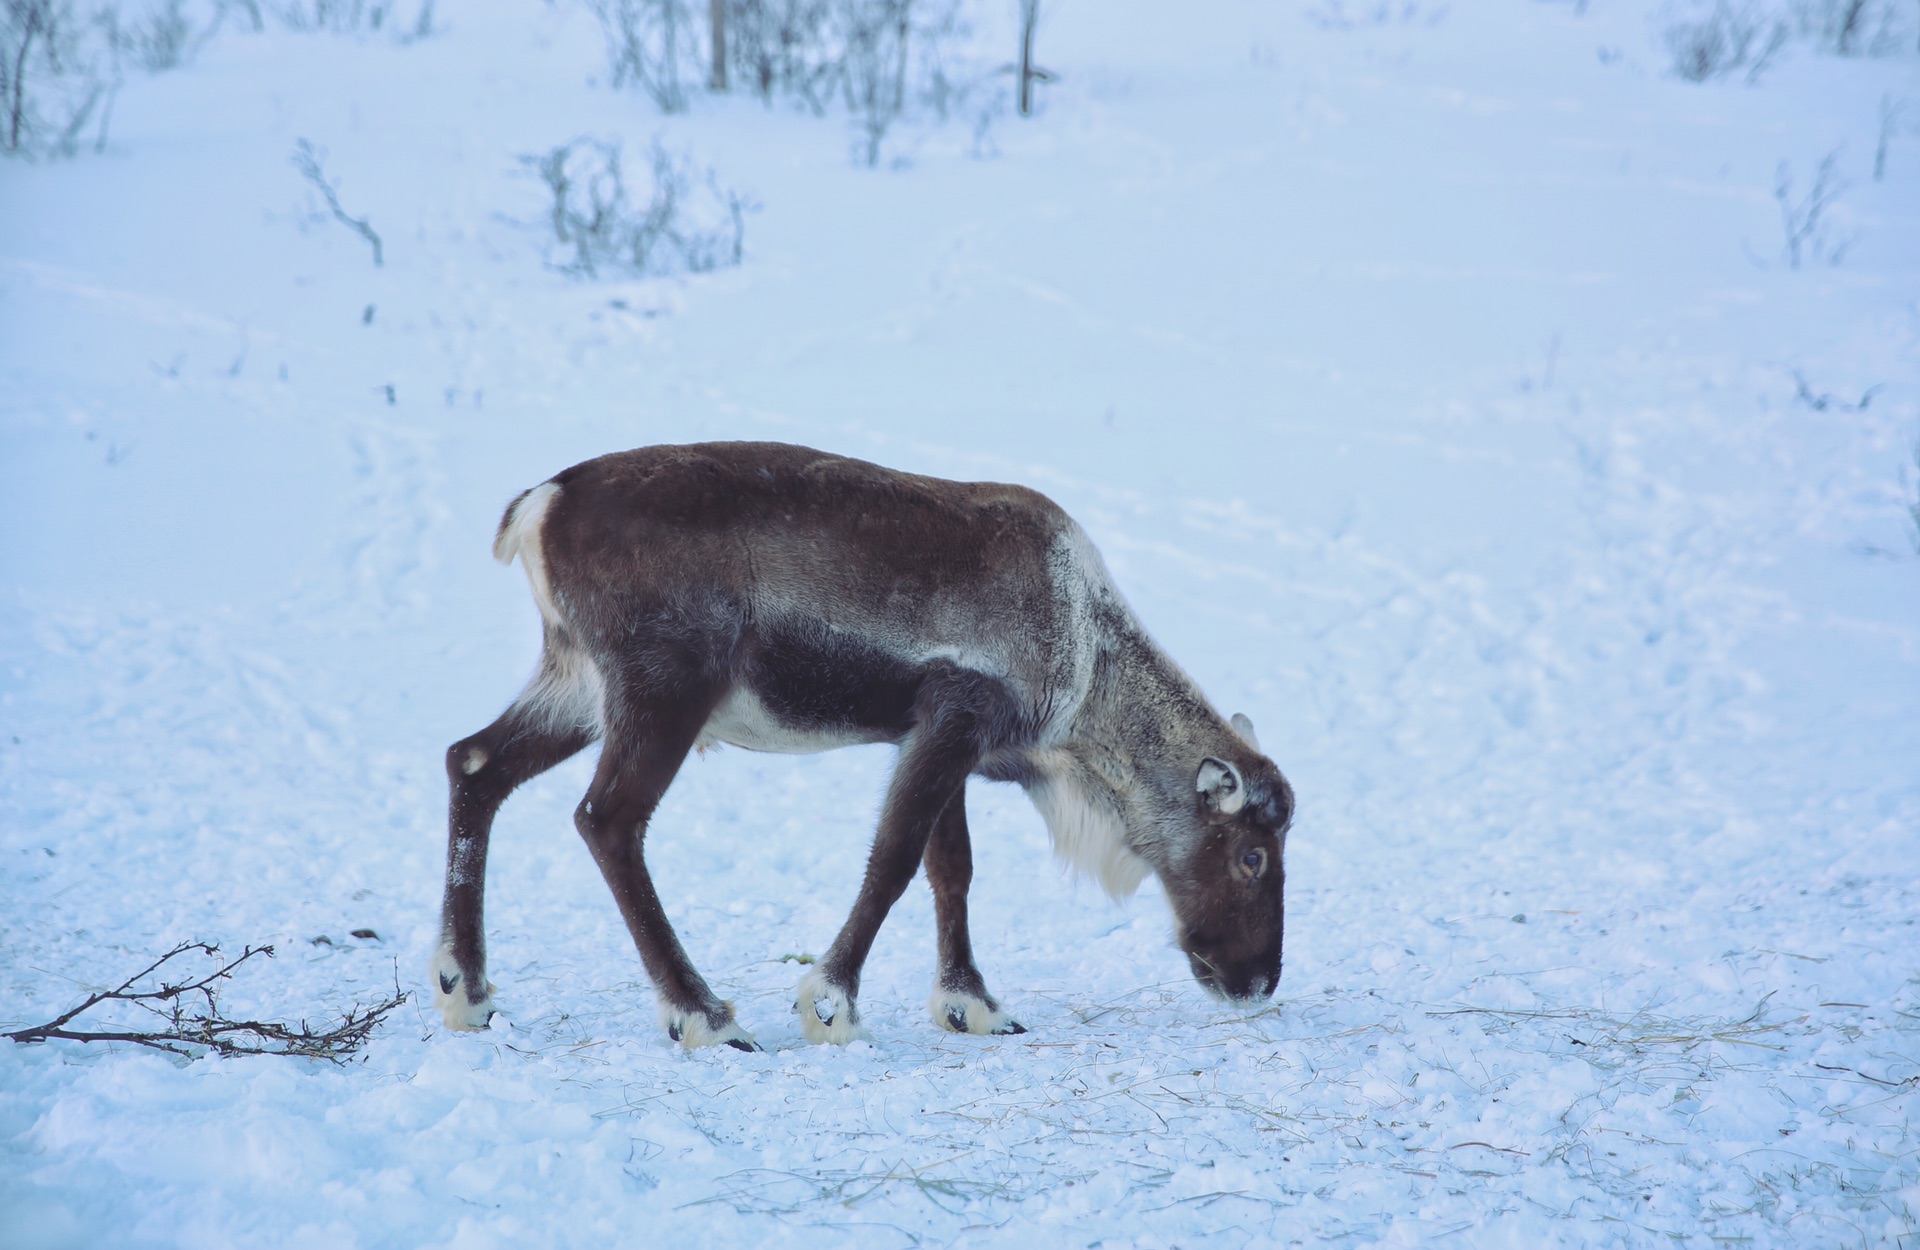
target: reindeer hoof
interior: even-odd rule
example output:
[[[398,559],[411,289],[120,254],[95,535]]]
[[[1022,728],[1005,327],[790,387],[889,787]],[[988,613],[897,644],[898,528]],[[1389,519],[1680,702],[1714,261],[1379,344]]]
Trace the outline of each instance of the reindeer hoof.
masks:
[[[936,1023],[949,1032],[977,1035],[1007,1035],[1022,1034],[1028,1031],[990,999],[959,991],[937,988],[929,1001],[929,1011]]]
[[[723,1003],[724,1019],[716,1026],[705,1012],[662,1007],[662,1015],[669,1038],[690,1050],[719,1045],[725,1045],[745,1052],[757,1052],[761,1049],[750,1035],[735,1020],[731,1003]]]
[[[802,1033],[809,1042],[843,1045],[869,1037],[861,1025],[853,999],[841,989],[828,983],[819,971],[808,972],[800,984],[796,997],[795,1009],[799,1016]]]
[[[434,984],[436,1004],[448,1028],[458,1031],[485,1031],[496,1014],[492,999],[495,988],[491,982],[486,983],[484,996],[477,1002],[471,1000],[467,991],[464,977],[452,960],[451,953],[443,949],[436,954],[430,971]]]

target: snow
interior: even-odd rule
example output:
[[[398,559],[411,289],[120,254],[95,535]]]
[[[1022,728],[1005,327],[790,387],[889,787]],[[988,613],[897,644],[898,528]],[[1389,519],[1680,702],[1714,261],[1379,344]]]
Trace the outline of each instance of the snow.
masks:
[[[708,97],[677,118],[607,87],[597,28],[568,4],[463,7],[426,41],[223,33],[184,71],[128,82],[106,152],[0,170],[0,489],[8,538],[0,597],[0,1020],[38,1024],[186,938],[278,948],[227,992],[236,1011],[319,1021],[399,985],[415,994],[356,1064],[198,1059],[65,1042],[0,1049],[0,1243],[13,1247],[767,1244],[1908,1246],[1919,1233],[1920,575],[1911,516],[1920,425],[1920,131],[1892,135],[1883,181],[1870,176],[1881,99],[1917,98],[1913,55],[1841,60],[1795,44],[1754,84],[1676,80],[1645,0],[1409,6],[1342,26],[1339,7],[1108,0],[1048,8],[1042,115],[902,127],[873,171],[852,164],[847,122]],[[1154,883],[1121,905],[1063,874],[1019,791],[975,782],[973,928],[982,971],[1026,1035],[955,1037],[927,1019],[932,901],[916,884],[882,929],[859,998],[869,1042],[805,1045],[793,989],[850,907],[890,760],[880,747],[791,759],[724,749],[690,761],[657,817],[648,855],[687,950],[767,1053],[673,1046],[611,900],[570,827],[590,757],[528,785],[501,813],[491,856],[488,933],[503,1019],[480,1035],[441,1028],[425,983],[444,864],[444,746],[491,720],[531,671],[539,630],[524,580],[488,553],[504,502],[571,462],[628,445],[713,438],[784,438],[943,476],[1024,481],[1084,522],[1144,620],[1226,712],[1245,711],[1297,790],[1284,976],[1272,1005],[1236,1014],[1191,982]],[[742,267],[669,279],[579,282],[541,267],[541,187],[516,160],[586,134],[663,141],[756,198]],[[1849,184],[1833,212],[1842,262],[1786,265],[1774,181],[1835,151]],[[382,233],[386,256],[311,210],[290,157],[300,137],[324,148],[343,203]]]

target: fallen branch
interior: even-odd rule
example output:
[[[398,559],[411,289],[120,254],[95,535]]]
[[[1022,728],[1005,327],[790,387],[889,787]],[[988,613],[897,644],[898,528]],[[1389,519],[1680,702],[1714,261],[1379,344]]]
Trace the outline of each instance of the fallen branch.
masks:
[[[336,184],[326,176],[322,165],[325,155],[324,150],[319,149],[302,137],[297,142],[292,162],[305,179],[321,194],[334,218],[361,236],[371,246],[373,263],[378,267],[383,267],[383,245],[379,236],[370,225],[369,219],[352,217],[344,209],[338,197]]]
[[[209,1050],[222,1055],[288,1055],[343,1063],[365,1045],[374,1029],[409,997],[396,986],[394,996],[372,1005],[355,1004],[335,1026],[317,1031],[303,1020],[296,1026],[273,1021],[231,1020],[222,1015],[215,988],[243,964],[257,956],[274,957],[273,946],[246,947],[242,955],[195,979],[170,984],[162,975],[158,989],[139,990],[136,986],[177,958],[193,952],[212,958],[219,957],[219,947],[203,942],[184,942],[112,989],[95,992],[77,1006],[46,1024],[0,1035],[17,1043],[63,1040],[128,1042],[193,1058]],[[130,1003],[156,1016],[158,1028],[101,1031],[72,1029],[65,1027],[96,1006],[112,1002]]]

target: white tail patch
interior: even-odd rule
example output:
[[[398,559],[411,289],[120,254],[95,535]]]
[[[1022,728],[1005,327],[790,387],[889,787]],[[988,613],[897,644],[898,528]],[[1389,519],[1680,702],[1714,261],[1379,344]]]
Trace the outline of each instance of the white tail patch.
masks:
[[[496,538],[493,551],[496,559],[508,565],[518,556],[528,577],[536,604],[544,620],[554,625],[561,625],[562,621],[549,581],[541,536],[541,531],[547,510],[561,490],[554,482],[546,482],[530,490],[513,504]]]
[[[1076,873],[1093,877],[1110,897],[1118,900],[1132,896],[1152,870],[1150,865],[1126,844],[1124,822],[1118,810],[1095,795],[1077,774],[1078,765],[1069,759],[1048,772],[1045,779],[1029,789],[1029,795],[1046,823],[1056,855],[1066,862]]]

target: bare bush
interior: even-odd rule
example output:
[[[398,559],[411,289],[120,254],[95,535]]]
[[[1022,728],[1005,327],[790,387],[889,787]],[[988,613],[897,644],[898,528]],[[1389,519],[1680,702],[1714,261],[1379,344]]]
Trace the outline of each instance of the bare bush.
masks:
[[[583,137],[544,153],[520,158],[543,181],[551,192],[549,265],[574,277],[595,278],[606,272],[638,277],[704,272],[741,263],[745,214],[756,207],[747,196],[722,187],[711,168],[698,177],[688,156],[671,154],[656,138],[648,150],[645,187],[629,187],[620,144]]]
[[[70,154],[113,88],[111,59],[96,25],[79,19],[70,0],[0,0],[0,151],[15,155]]]
[[[734,80],[769,103],[778,95],[792,97],[821,113],[831,100],[836,62],[827,36],[831,6],[827,0],[729,0],[726,5],[727,55]]]
[[[819,115],[843,106],[855,122],[857,160],[876,165],[884,137],[898,121],[920,108],[942,117],[987,74],[956,72],[954,49],[967,33],[955,0],[708,0],[705,17],[694,13],[695,0],[588,0],[605,36],[612,82],[642,90],[666,113],[683,111],[702,82],[715,91],[735,83],[765,101],[788,99]]]
[[[419,0],[415,6],[404,5],[402,0],[268,0],[266,9],[278,23],[289,30],[351,35],[389,33],[408,38],[424,38],[433,32],[435,0]],[[259,22],[258,0],[238,0],[253,16],[257,29]]]
[[[209,1052],[225,1056],[276,1055],[323,1059],[342,1064],[366,1044],[373,1030],[409,997],[399,990],[377,1004],[354,1004],[336,1025],[316,1029],[303,1020],[297,1025],[274,1021],[240,1020],[228,1017],[219,1004],[218,989],[242,965],[259,956],[273,958],[273,946],[249,947],[238,957],[177,982],[168,981],[170,963],[197,955],[217,962],[220,948],[204,942],[184,942],[113,988],[94,992],[78,1005],[46,1024],[0,1035],[20,1044],[53,1040],[126,1042],[193,1058]],[[81,1016],[101,1007],[122,1009],[119,1027],[80,1029],[69,1027]],[[153,988],[137,988],[151,977],[157,981]]]
[[[865,0],[839,4],[844,93],[848,107],[860,130],[862,142],[858,147],[864,165],[877,165],[882,139],[907,108],[907,72],[912,29],[911,16],[912,0]]]
[[[1879,106],[1879,126],[1873,166],[1873,180],[1878,182],[1884,179],[1888,151],[1892,138],[1899,128],[1901,119],[1908,103],[1904,98],[1897,100],[1889,94],[1883,94]]]
[[[688,100],[687,72],[700,62],[697,34],[686,0],[588,0],[606,38],[614,86],[634,86],[645,92],[664,113],[683,112]]]
[[[1819,50],[1839,56],[1888,55],[1905,49],[1912,41],[1917,13],[1913,4],[1900,4],[1895,0],[1795,0],[1794,6],[1802,35]]]
[[[1346,0],[1320,0],[1317,4],[1306,11],[1307,20],[1324,30],[1351,30],[1367,27],[1410,25],[1423,20],[1430,26],[1444,18],[1445,8],[1423,10],[1418,0],[1364,0],[1350,7]]]
[[[1661,34],[1678,77],[1701,83],[1743,70],[1751,83],[1791,40],[1829,54],[1843,56],[1882,56],[1920,47],[1920,7],[1909,0],[1679,0],[1661,13]]]
[[[1803,260],[1815,260],[1831,265],[1839,264],[1852,238],[1835,238],[1827,215],[1848,185],[1836,168],[1840,152],[1837,148],[1822,159],[1804,195],[1796,195],[1795,183],[1789,163],[1782,161],[1777,171],[1775,197],[1782,216],[1786,255],[1791,268],[1800,269]]]
[[[1790,32],[1786,21],[1768,17],[1753,0],[1714,0],[1710,8],[1695,7],[1686,11],[1669,10],[1663,35],[1676,75],[1689,81],[1703,82],[1745,69],[1748,81],[1754,81],[1788,40]]]
[[[160,73],[178,68],[187,62],[204,38],[212,33],[217,17],[197,23],[189,12],[186,0],[164,0],[158,4],[130,16],[117,9],[102,10],[97,17],[116,56],[150,73]]]
[[[338,182],[327,175],[324,169],[325,151],[301,137],[297,142],[292,162],[305,180],[319,194],[331,217],[361,236],[371,247],[373,263],[378,267],[383,267],[383,246],[381,238],[371,227],[367,217],[354,218],[345,211],[338,196]]]

